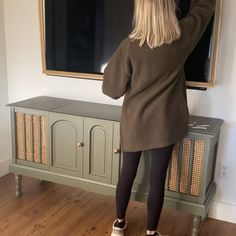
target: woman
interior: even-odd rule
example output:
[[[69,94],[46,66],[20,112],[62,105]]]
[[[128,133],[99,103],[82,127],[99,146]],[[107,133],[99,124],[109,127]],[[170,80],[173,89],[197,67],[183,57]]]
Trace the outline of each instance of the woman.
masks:
[[[130,197],[132,186],[137,170],[142,151],[150,149],[151,157],[151,163],[149,189],[149,193],[147,201],[147,235],[161,235],[157,228],[163,204],[166,173],[172,153],[174,145],[187,134],[189,117],[187,102],[184,66],[187,58],[199,41],[205,30],[214,12],[216,0],[193,0],[189,13],[184,19],[177,21],[175,0],[135,0],[134,27],[129,37],[123,40],[111,58],[104,72],[102,88],[103,93],[116,100],[125,94],[122,109],[120,124],[121,151],[123,151],[123,166],[116,190],[116,214],[117,218],[113,223],[113,229],[112,236],[123,234],[128,222],[125,218],[126,211]]]

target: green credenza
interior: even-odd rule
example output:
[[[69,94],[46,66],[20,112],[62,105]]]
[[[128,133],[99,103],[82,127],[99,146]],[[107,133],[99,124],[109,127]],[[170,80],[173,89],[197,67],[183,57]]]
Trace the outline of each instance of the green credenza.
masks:
[[[12,146],[13,155],[9,171],[15,174],[16,188],[16,197],[22,196],[21,180],[24,175],[44,180],[81,188],[85,190],[103,194],[114,195],[122,164],[123,156],[120,150],[120,123],[121,107],[117,106],[45,96],[41,96],[9,104],[11,114]],[[198,235],[200,223],[207,217],[216,188],[214,180],[214,174],[220,130],[223,120],[205,117],[190,116],[189,131],[185,138],[177,143],[174,148],[171,161],[168,169],[166,181],[164,206],[187,212],[193,215],[193,223],[192,236]],[[148,181],[150,165],[150,151],[143,151],[131,195],[131,199],[141,201],[147,200],[149,186]]]

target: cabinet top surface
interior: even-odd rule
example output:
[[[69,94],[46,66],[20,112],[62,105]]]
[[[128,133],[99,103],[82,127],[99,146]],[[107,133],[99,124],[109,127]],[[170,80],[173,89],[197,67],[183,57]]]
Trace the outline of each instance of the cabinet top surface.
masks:
[[[87,117],[97,118],[102,119],[116,121],[120,122],[121,111],[122,107],[120,106],[89,102],[76,100],[53,97],[45,96],[36,97],[13,103],[5,105],[11,107],[29,109],[60,113],[72,115],[77,115]],[[223,123],[222,119],[207,117],[196,116],[190,115],[189,126],[189,133],[197,133],[207,135],[214,135],[218,132],[220,128]]]
[[[29,109],[46,111],[50,112],[54,112],[66,114],[83,116],[95,118],[106,119],[116,121],[120,121],[121,110],[121,106],[112,105],[83,101],[68,99],[54,97],[44,96],[40,96],[13,103],[7,104],[7,106]]]

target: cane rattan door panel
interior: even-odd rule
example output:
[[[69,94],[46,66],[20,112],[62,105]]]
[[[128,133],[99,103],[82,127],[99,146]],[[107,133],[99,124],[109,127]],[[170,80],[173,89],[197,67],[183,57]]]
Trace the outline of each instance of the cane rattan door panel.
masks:
[[[48,117],[46,112],[37,112],[29,110],[16,109],[14,110],[15,136],[16,144],[15,151],[15,160],[17,164],[20,164],[32,166],[40,166],[43,168],[48,166],[48,134],[47,121]]]
[[[199,196],[200,192],[201,175],[202,167],[202,163],[204,152],[204,141],[198,140],[193,140],[186,138],[184,140],[176,144],[173,151],[172,157],[169,168],[168,190],[171,191],[195,196]]]

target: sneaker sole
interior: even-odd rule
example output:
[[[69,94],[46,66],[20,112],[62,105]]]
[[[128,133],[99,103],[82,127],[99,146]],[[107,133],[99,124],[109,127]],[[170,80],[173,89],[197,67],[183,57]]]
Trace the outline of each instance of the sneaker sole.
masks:
[[[113,229],[111,236],[123,236],[124,235],[124,231],[127,227],[128,222],[126,219],[126,223],[124,227],[124,228],[121,229],[117,227],[114,227],[114,223],[113,222],[112,231]]]

